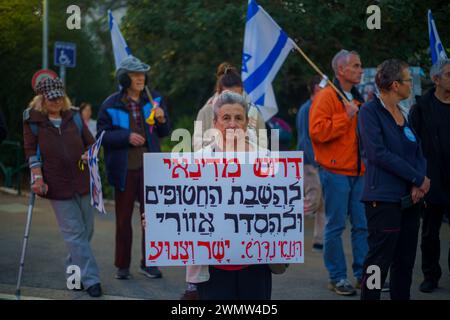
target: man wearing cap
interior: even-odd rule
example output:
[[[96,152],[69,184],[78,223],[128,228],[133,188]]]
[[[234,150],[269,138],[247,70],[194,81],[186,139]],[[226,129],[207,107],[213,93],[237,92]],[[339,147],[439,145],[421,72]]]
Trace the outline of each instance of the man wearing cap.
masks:
[[[104,131],[103,144],[108,181],[115,189],[116,233],[115,265],[117,269],[116,279],[130,279],[131,250],[132,244],[132,216],[135,199],[140,202],[140,213],[144,212],[143,163],[143,155],[147,152],[160,152],[160,143],[158,139],[169,135],[170,129],[166,105],[160,94],[155,91],[151,91],[151,96],[144,90],[148,79],[146,73],[151,67],[135,57],[130,56],[122,61],[116,73],[117,78],[122,88],[119,92],[114,93],[103,102],[99,112],[97,124],[97,137]],[[142,227],[141,260],[140,271],[149,278],[161,278],[162,274],[157,267],[145,267],[145,233]],[[153,99],[153,105],[149,101]]]

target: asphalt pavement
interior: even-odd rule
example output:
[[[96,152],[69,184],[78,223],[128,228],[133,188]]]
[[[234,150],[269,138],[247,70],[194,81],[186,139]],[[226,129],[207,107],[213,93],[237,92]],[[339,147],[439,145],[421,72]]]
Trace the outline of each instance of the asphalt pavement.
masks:
[[[98,299],[110,300],[139,299],[164,300],[178,300],[185,289],[185,267],[160,267],[164,277],[160,279],[150,279],[139,273],[140,247],[140,222],[136,208],[133,220],[133,246],[131,271],[132,280],[115,280],[114,254],[115,220],[113,204],[106,204],[107,215],[95,214],[95,230],[92,246],[99,266],[104,296]],[[35,204],[21,287],[21,299],[57,299],[66,300],[93,299],[84,292],[69,291],[66,287],[66,282],[64,262],[67,252],[50,204],[47,200],[38,198]],[[305,222],[305,264],[292,264],[284,275],[273,275],[273,284],[272,299],[277,300],[358,300],[360,296],[346,297],[340,296],[327,289],[327,272],[323,263],[322,254],[311,250],[312,244],[313,218],[306,217]],[[0,190],[0,299],[16,299],[15,292],[28,206],[28,197],[9,194]],[[420,269],[420,248],[418,248],[410,297],[415,300],[450,300],[450,278],[447,263],[447,254],[450,243],[450,229],[448,225],[443,225],[441,231],[441,264],[443,275],[437,290],[430,294],[421,293],[418,289],[422,276]],[[344,242],[349,280],[354,281],[351,272],[351,252],[349,224],[344,233]],[[389,299],[389,293],[382,293],[382,299]]]

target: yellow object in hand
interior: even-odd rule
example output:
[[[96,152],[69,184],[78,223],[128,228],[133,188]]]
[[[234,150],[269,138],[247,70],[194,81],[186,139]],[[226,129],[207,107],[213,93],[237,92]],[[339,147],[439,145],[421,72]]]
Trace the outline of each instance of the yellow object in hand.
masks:
[[[78,162],[78,166],[81,171],[84,171],[84,167],[85,168],[83,160],[79,160]]]
[[[146,120],[147,123],[152,126],[153,125],[155,125],[155,108],[153,108],[149,116]]]

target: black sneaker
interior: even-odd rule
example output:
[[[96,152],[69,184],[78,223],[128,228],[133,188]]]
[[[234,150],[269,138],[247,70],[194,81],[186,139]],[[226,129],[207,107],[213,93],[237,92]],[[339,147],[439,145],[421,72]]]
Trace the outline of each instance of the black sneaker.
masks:
[[[312,247],[312,251],[315,252],[323,252],[323,244],[315,243],[314,243]]]
[[[82,283],[81,282],[79,290],[78,288],[74,288],[70,290],[74,291],[83,291],[84,289],[84,287]]]
[[[329,282],[328,288],[333,291],[340,295],[348,296],[352,296],[356,294],[356,291],[349,281],[347,279],[343,279],[337,282],[333,281]]]
[[[102,289],[100,283],[98,283],[91,286],[86,290],[89,295],[89,296],[94,297],[98,297],[102,296]]]
[[[116,270],[118,271],[117,272],[115,278],[121,280],[127,280],[131,278],[130,273],[128,268],[120,268]]]
[[[147,277],[155,279],[156,278],[160,278],[162,277],[162,273],[160,271],[157,267],[147,267],[141,266],[140,271],[143,274]]]
[[[181,295],[180,300],[199,300],[198,290],[187,290]]]
[[[428,279],[425,279],[421,284],[419,288],[420,291],[426,293],[432,293],[438,286],[436,281]]]

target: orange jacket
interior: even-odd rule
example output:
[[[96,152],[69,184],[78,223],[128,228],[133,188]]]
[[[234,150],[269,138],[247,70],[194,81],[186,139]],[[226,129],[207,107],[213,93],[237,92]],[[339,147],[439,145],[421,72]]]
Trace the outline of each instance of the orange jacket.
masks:
[[[334,173],[350,176],[358,176],[358,160],[359,156],[358,149],[357,126],[357,116],[349,119],[346,112],[345,107],[339,99],[335,90],[331,87],[327,87],[320,91],[313,100],[309,116],[309,131],[315,155],[315,159],[318,164],[324,168]],[[359,159],[361,168],[359,175],[363,175],[365,169],[363,163]],[[360,102],[354,99],[353,102],[360,106]]]

